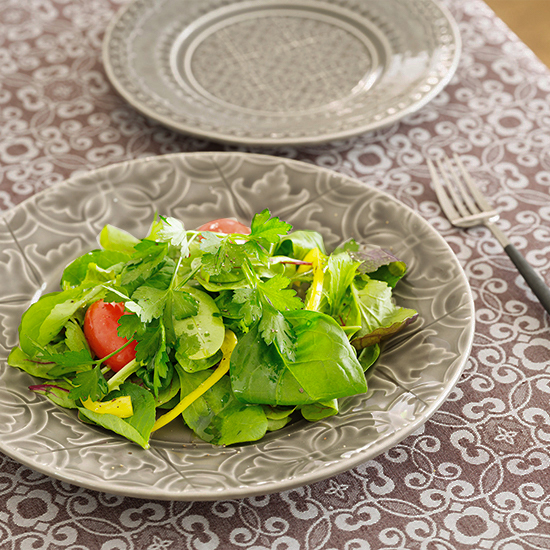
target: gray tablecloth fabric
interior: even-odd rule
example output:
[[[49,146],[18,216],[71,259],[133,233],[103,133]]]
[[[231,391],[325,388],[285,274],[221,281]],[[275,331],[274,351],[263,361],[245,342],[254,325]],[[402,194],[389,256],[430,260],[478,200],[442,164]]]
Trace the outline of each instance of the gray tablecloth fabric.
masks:
[[[550,320],[487,229],[457,230],[451,226],[440,210],[429,181],[425,157],[457,152],[467,161],[478,184],[502,212],[500,225],[543,277],[550,282],[550,73],[481,0],[451,0],[447,2],[460,27],[464,50],[459,67],[449,86],[424,109],[385,129],[323,146],[258,151],[305,160],[358,178],[366,185],[383,189],[420,213],[447,239],[465,269],[476,300],[476,332],[472,353],[462,378],[443,406],[420,430],[383,455],[341,475],[313,485],[268,496],[216,502],[165,502],[125,498],[72,486],[32,471],[0,454],[0,549],[205,550],[233,548],[256,550],[463,549],[520,550],[530,548],[550,548]],[[220,150],[225,147],[173,133],[147,120],[118,97],[107,80],[101,61],[101,42],[106,25],[120,5],[106,0],[0,0],[0,210],[5,212],[46,187],[55,185],[74,173],[133,158],[181,151]]]

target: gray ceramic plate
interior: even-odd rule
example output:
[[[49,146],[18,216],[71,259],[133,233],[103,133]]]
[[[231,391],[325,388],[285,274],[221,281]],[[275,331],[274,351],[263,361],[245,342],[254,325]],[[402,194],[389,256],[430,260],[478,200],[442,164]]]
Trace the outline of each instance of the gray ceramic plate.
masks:
[[[460,53],[460,39],[457,25],[445,7],[435,0],[135,0],[120,11],[107,30],[104,41],[104,64],[110,80],[121,95],[139,111],[172,129],[221,142],[255,145],[312,144],[352,136],[390,124],[425,105],[447,84],[456,69]]]
[[[18,461],[55,478],[101,491],[151,499],[189,500],[235,498],[277,491],[314,482],[351,468],[387,450],[416,429],[442,404],[463,370],[472,341],[474,324],[472,295],[464,274],[453,252],[429,224],[410,209],[385,194],[348,177],[308,164],[269,156],[240,153],[189,153],[142,159],[110,166],[71,179],[31,198],[0,218],[0,438],[0,450]],[[157,432],[149,450],[144,450],[120,438],[79,422],[74,416],[27,390],[32,377],[6,365],[7,354],[18,341],[17,329],[22,313],[39,294],[56,289],[64,265],[80,254],[97,247],[96,237],[104,224],[110,223],[144,237],[155,212],[181,218],[190,229],[217,217],[234,217],[249,223],[254,213],[265,208],[297,227],[321,231],[329,248],[350,237],[390,249],[409,264],[409,273],[396,289],[398,304],[419,310],[420,318],[387,344],[375,367],[368,371],[369,393],[342,400],[342,413],[319,423],[297,422],[255,444],[220,449],[197,439],[177,421]]]

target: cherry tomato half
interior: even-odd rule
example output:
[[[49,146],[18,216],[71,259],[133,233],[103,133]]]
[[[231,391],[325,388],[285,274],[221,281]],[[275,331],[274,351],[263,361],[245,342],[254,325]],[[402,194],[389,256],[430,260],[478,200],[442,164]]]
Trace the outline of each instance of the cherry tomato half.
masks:
[[[90,305],[85,315],[84,328],[84,334],[91,349],[97,357],[102,358],[115,351],[125,344],[128,340],[119,336],[117,332],[119,325],[119,320],[121,316],[125,314],[124,303],[105,303],[102,299]],[[120,352],[105,361],[105,362],[113,371],[117,372],[129,362],[135,358],[135,348],[137,343],[134,341]]]
[[[228,234],[235,233],[246,234],[250,234],[251,231],[249,227],[233,219],[227,218],[223,218],[211,221],[200,226],[196,231],[207,231],[223,233]]]

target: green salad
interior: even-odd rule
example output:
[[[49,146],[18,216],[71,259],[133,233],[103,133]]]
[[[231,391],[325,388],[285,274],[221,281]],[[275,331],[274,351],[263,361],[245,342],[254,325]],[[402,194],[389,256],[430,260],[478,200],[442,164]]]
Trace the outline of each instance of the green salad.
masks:
[[[338,399],[367,391],[365,372],[379,357],[380,343],[417,317],[416,311],[395,305],[391,291],[405,274],[406,265],[386,251],[349,241],[327,254],[321,233],[295,229],[266,210],[255,215],[249,228],[227,220],[218,220],[196,230],[187,230],[182,222],[170,217],[156,217],[146,238],[140,239],[107,224],[99,235],[100,247],[77,258],[64,269],[59,290],[42,296],[23,314],[19,330],[19,345],[12,350],[7,363],[40,379],[29,388],[62,407],[75,410],[82,421],[108,429],[148,449],[151,434],[172,421],[185,423],[201,440],[222,446],[257,440],[299,418],[314,422],[339,413]]]

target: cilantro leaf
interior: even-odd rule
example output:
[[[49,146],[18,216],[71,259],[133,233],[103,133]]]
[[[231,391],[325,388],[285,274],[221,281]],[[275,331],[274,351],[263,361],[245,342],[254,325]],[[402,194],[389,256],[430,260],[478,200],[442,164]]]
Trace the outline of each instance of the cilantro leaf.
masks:
[[[157,350],[160,346],[162,335],[159,322],[155,321],[154,323],[150,323],[142,333],[136,336],[137,343],[136,348],[136,359],[139,363],[148,364],[154,359]]]
[[[69,393],[69,398],[75,400],[79,399],[83,401],[89,398],[93,401],[98,401],[108,393],[108,385],[102,373],[99,365],[91,370],[78,373],[75,377],[72,382],[74,386]]]

